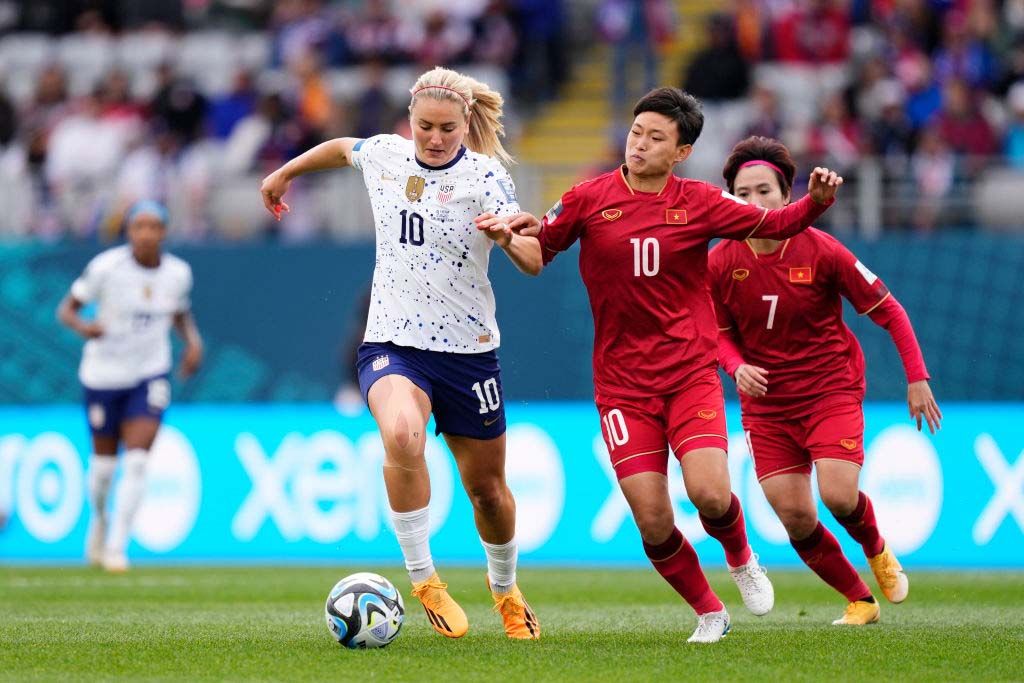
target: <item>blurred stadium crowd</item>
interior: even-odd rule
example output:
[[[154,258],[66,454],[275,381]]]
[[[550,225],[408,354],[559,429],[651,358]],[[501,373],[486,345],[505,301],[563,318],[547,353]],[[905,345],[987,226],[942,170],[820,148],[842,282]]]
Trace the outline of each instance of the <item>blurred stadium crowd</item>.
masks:
[[[519,103],[537,104],[553,96],[565,76],[561,1],[447,0],[443,2],[326,2],[322,0],[157,0],[144,2],[0,2],[0,180],[16,194],[0,233],[57,237],[116,233],[125,207],[140,196],[159,197],[171,203],[177,238],[238,237],[259,234],[266,227],[263,217],[232,208],[253,200],[254,179],[319,141],[339,135],[366,136],[403,127],[409,86],[420,71],[442,63],[476,73]],[[315,233],[315,218],[300,218],[288,226],[297,240]]]
[[[1024,180],[1024,20],[1024,3],[1020,0],[797,0],[737,0],[733,14],[713,17],[709,23],[709,45],[688,65],[683,86],[706,102],[711,134],[702,137],[702,157],[719,166],[733,141],[751,133],[784,139],[806,170],[814,164],[826,164],[856,183],[862,170],[881,174],[888,197],[883,223],[926,231],[941,226],[967,226],[979,221],[990,223],[1017,222],[1021,206],[1002,214],[993,203],[1010,188]]]
[[[124,209],[139,197],[160,197],[171,205],[176,240],[275,238],[296,241],[327,235],[339,239],[367,239],[373,226],[365,209],[338,212],[339,201],[360,195],[356,174],[335,174],[291,201],[297,212],[279,225],[266,220],[254,191],[258,177],[326,137],[403,130],[408,87],[418,72],[439,63],[466,70],[507,94],[510,147],[570,79],[570,65],[605,43],[638,40],[662,44],[665,30],[701,33],[703,47],[689,57],[676,82],[705,101],[707,125],[686,173],[714,180],[732,143],[750,133],[783,138],[805,167],[826,163],[865,188],[883,188],[881,224],[927,231],[946,226],[1019,225],[1020,210],[1011,197],[1024,178],[1024,0],[734,0],[704,28],[668,0],[223,0],[0,0],[0,179],[8,193],[0,237],[111,238],[119,228]],[[611,31],[609,25],[624,17],[639,28]],[[544,172],[527,164],[516,173]]]

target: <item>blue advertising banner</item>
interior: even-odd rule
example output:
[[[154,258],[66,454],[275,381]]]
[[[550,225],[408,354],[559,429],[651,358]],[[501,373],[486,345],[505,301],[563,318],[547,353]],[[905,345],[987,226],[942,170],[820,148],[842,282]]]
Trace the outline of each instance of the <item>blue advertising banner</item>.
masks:
[[[358,562],[401,561],[390,525],[381,472],[384,451],[369,414],[341,415],[330,405],[279,404],[255,406],[187,405],[173,407],[151,455],[146,497],[135,523],[130,557],[141,562]],[[944,429],[936,436],[916,432],[902,404],[870,404],[865,407],[867,456],[861,486],[871,495],[884,536],[906,565],[922,567],[1024,567],[1024,404],[960,404],[944,406]],[[523,562],[582,564],[646,564],[640,540],[610,466],[593,405],[582,403],[532,403],[508,406],[508,477],[519,506],[517,532]],[[0,536],[0,560],[20,562],[80,562],[89,510],[84,488],[89,441],[81,408],[69,406],[0,409],[0,511],[9,518]],[[428,439],[427,457],[432,483],[431,520],[433,554],[440,562],[483,563],[483,554],[454,462],[440,438]],[[738,406],[730,405],[732,486],[743,502],[752,545],[767,566],[800,564],[758,486],[738,419]],[[709,566],[724,562],[720,545],[707,537],[686,497],[678,467],[670,467],[670,486],[679,525]],[[821,507],[822,517],[855,559],[861,551]]]

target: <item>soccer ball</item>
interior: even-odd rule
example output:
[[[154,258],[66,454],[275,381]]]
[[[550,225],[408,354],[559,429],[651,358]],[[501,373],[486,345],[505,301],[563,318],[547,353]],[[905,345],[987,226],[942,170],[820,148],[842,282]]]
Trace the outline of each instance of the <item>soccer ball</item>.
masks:
[[[346,577],[337,582],[330,592],[325,605],[325,616],[327,625],[333,636],[341,645],[351,649],[383,648],[396,638],[400,631],[404,618],[404,604],[401,594],[390,581],[379,575],[367,572],[361,572]]]

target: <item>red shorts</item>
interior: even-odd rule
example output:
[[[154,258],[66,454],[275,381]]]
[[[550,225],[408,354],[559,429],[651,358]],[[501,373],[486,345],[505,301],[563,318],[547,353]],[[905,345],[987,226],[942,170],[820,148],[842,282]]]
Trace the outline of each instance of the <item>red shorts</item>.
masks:
[[[658,472],[667,475],[668,449],[669,445],[678,459],[691,450],[708,447],[727,449],[728,443],[723,394],[721,384],[716,372],[710,371],[674,394],[637,398],[608,398],[597,395],[596,403],[602,422],[602,433],[618,480],[642,472]]]
[[[862,407],[859,402],[834,405],[802,417],[790,420],[775,420],[743,417],[743,422],[749,450],[754,461],[756,474],[759,481],[778,474],[791,473],[810,474],[814,462],[821,460],[838,460],[862,466],[864,459],[863,441],[864,423]]]

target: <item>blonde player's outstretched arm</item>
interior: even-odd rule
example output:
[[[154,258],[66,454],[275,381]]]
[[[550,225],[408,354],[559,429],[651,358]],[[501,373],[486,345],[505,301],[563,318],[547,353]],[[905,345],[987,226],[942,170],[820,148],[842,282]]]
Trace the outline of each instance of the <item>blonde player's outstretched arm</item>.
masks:
[[[543,267],[542,254],[539,241],[534,237],[519,234],[515,227],[522,227],[530,224],[531,220],[539,225],[539,221],[530,214],[524,212],[508,216],[496,216],[490,213],[484,213],[474,219],[477,229],[487,234],[508,256],[517,269],[528,275],[539,275]]]
[[[293,179],[306,173],[343,167],[351,165],[351,156],[353,148],[361,141],[357,138],[345,137],[326,141],[289,161],[269,175],[262,182],[260,190],[265,207],[277,220],[281,220],[281,213],[291,210],[282,199],[287,192]]]

